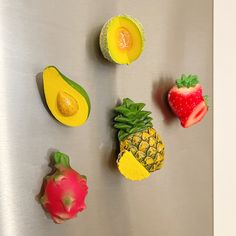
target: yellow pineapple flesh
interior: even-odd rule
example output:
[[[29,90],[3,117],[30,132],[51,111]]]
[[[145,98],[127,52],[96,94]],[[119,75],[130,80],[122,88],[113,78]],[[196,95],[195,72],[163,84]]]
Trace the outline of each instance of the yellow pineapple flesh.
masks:
[[[138,162],[131,152],[125,150],[121,152],[120,152],[117,163],[119,171],[123,174],[122,175],[131,180],[142,180],[149,177],[150,175],[150,173],[144,168],[142,164]]]

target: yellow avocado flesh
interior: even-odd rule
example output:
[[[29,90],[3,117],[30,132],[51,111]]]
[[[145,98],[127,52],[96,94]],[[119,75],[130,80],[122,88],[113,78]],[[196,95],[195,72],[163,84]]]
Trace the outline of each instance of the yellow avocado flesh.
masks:
[[[44,91],[46,99],[47,104],[51,112],[56,119],[62,123],[69,126],[78,126],[83,124],[87,120],[89,113],[89,106],[85,98],[76,90],[67,83],[62,77],[58,70],[54,67],[47,67],[43,72],[43,77]]]
[[[133,61],[137,59],[140,55],[142,51],[143,45],[143,38],[142,33],[140,29],[137,25],[135,21],[128,17],[123,16],[120,16],[116,17],[110,22],[107,35],[108,47],[108,49],[112,59],[116,62],[120,64],[129,64]]]
[[[141,180],[149,177],[150,175],[150,174],[143,166],[133,155],[131,152],[127,151],[123,151],[119,156],[118,163],[117,161],[118,168],[122,175],[131,180]]]

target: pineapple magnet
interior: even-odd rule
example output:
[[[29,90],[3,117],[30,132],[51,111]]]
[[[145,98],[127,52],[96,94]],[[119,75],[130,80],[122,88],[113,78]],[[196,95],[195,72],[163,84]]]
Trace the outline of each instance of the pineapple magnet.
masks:
[[[86,177],[81,175],[70,167],[69,158],[67,155],[60,152],[55,152],[53,158],[55,167],[53,173],[45,177],[41,196],[40,201],[43,207],[50,215],[54,222],[59,224],[67,220],[74,218],[80,212],[84,210],[86,206],[84,201],[88,191],[87,182]]]
[[[164,149],[165,147],[159,135],[153,127],[152,120],[150,116],[151,112],[142,110],[146,104],[142,103],[136,103],[129,99],[130,98],[125,98],[120,106],[116,106],[115,110],[117,114],[115,118],[115,123],[114,127],[119,130],[118,133],[118,138],[120,142],[120,152],[118,156],[117,162],[118,168],[122,175],[131,180],[141,180],[146,178],[150,176],[150,173],[160,169],[162,167],[164,159]]]
[[[170,106],[172,110],[179,119],[183,128],[187,128],[201,121],[206,114],[208,110],[208,96],[202,96],[202,87],[199,83],[198,77],[195,75],[191,75],[187,76],[183,74],[180,79],[176,80],[176,85],[169,91],[168,96],[168,101]]]

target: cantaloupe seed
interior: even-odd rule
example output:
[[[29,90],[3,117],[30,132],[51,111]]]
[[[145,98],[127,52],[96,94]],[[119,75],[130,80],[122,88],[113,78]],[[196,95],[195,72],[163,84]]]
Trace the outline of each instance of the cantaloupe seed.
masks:
[[[122,27],[118,29],[118,48],[121,50],[129,50],[132,46],[133,42],[132,41],[132,37],[130,33],[126,28]]]
[[[141,34],[138,26],[138,22],[134,21],[134,19],[129,19],[128,17],[128,21],[122,17],[120,17],[119,19],[118,17],[119,27],[117,30],[118,34],[118,49],[126,54],[127,62],[127,64],[129,64],[134,60],[133,56],[132,56],[135,49],[139,51],[138,55],[139,54],[140,54],[142,50],[142,45],[140,44],[139,46],[138,39],[135,37],[139,37],[138,34]],[[136,42],[133,41],[136,40]],[[138,48],[137,46],[138,44]]]
[[[62,115],[67,116],[71,116],[75,114],[78,110],[78,104],[75,98],[67,93],[63,91],[59,91],[58,95],[57,96],[57,105],[58,109]]]

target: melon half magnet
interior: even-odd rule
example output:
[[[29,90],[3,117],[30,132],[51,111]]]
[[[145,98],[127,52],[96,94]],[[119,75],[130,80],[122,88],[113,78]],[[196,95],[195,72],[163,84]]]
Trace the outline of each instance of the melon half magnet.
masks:
[[[90,110],[90,100],[88,95],[86,91],[79,85],[62,74],[57,68],[53,66],[49,66],[44,69],[43,74],[43,78],[44,92],[46,99],[47,104],[53,116],[59,121],[63,124],[69,126],[79,126],[86,122],[89,116]]]
[[[129,99],[130,98],[125,98],[120,106],[117,106],[115,109],[117,115],[114,120],[115,122],[114,127],[119,130],[118,134],[118,138],[120,142],[120,152],[118,156],[117,162],[118,168],[122,175],[131,180],[141,180],[146,178],[150,176],[150,173],[160,169],[162,167],[164,158],[164,145],[159,135],[153,127],[152,120],[150,116],[151,112],[142,110],[146,104],[142,103],[136,103]]]
[[[86,206],[84,201],[88,191],[87,182],[86,177],[81,175],[70,167],[69,158],[67,155],[60,152],[56,152],[53,157],[54,165],[54,173],[49,175],[45,177],[41,196],[40,201],[43,207],[51,216],[55,223],[62,223],[66,220],[76,217],[78,213],[84,210]]]
[[[124,15],[120,15],[112,18],[106,22],[101,31],[100,36],[100,46],[102,53],[105,58],[111,62],[119,64],[129,64],[137,59],[141,54],[143,50],[144,46],[144,33],[143,28],[140,22],[136,19],[130,16]]]
[[[172,110],[179,119],[183,128],[187,128],[201,121],[206,114],[208,110],[208,95],[202,96],[202,87],[199,83],[198,77],[195,75],[191,75],[187,76],[183,74],[180,79],[176,80],[176,85],[169,91],[168,96],[168,101],[170,106]]]

